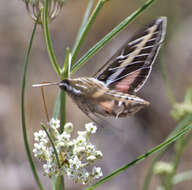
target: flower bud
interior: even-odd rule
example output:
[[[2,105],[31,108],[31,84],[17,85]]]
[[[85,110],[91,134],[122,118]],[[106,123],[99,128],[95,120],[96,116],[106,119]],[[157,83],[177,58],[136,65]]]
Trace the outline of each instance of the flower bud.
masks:
[[[154,167],[154,174],[159,175],[164,175],[171,174],[173,171],[173,165],[169,163],[161,161],[160,161],[156,163]]]
[[[28,12],[31,16],[34,21],[36,21],[38,16],[40,10],[41,11],[43,8],[44,4],[44,0],[24,0]],[[48,11],[49,21],[51,21],[55,19],[56,17],[60,12],[64,4],[65,0],[49,0],[49,6]],[[41,19],[39,22],[41,23]]]

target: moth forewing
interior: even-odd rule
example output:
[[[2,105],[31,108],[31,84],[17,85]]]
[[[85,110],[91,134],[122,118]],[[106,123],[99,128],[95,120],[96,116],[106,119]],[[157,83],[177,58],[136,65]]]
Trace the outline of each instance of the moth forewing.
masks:
[[[95,75],[97,79],[105,83],[110,89],[114,89],[121,92],[135,92],[139,90],[143,85],[146,81],[150,73],[152,65],[159,51],[160,46],[164,39],[166,28],[166,21],[167,23],[166,17],[162,17],[157,19],[150,24],[142,30],[129,41],[106,63]],[[125,88],[118,89],[116,86],[117,84],[119,87],[119,83],[123,83]]]

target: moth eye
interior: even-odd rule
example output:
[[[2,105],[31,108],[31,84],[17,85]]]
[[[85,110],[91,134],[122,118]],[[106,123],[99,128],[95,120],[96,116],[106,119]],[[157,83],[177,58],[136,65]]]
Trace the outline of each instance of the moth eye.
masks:
[[[105,75],[103,73],[100,77],[101,80],[104,80],[105,79]]]
[[[61,81],[59,85],[59,86],[61,89],[66,91],[70,86],[69,81],[66,79],[65,79]]]

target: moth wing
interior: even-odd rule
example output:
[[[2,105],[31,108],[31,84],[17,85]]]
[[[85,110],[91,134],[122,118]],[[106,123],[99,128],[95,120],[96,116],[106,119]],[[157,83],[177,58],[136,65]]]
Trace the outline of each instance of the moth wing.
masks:
[[[166,30],[166,25],[167,21],[166,17],[162,17],[155,20],[136,35],[119,50],[99,71],[95,74],[95,78],[104,83],[111,89],[114,89],[118,91],[126,93],[129,92],[136,92],[143,86],[147,79],[149,75],[152,68],[153,63],[159,51],[162,42],[163,42]]]

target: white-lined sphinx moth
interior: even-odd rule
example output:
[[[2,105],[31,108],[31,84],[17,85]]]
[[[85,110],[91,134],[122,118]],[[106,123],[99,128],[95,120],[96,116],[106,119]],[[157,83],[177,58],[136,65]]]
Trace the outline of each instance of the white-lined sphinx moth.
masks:
[[[132,115],[150,103],[134,95],[145,83],[151,71],[153,63],[159,51],[161,43],[163,42],[166,30],[166,24],[167,20],[164,16],[155,20],[135,36],[121,48],[92,78],[86,77],[82,77],[74,79],[65,79],[58,83],[51,83],[36,85],[33,86],[42,86],[54,84],[58,84],[61,90],[64,90],[74,101],[83,112],[90,116],[90,114],[104,116],[121,117],[125,117],[129,115]]]

